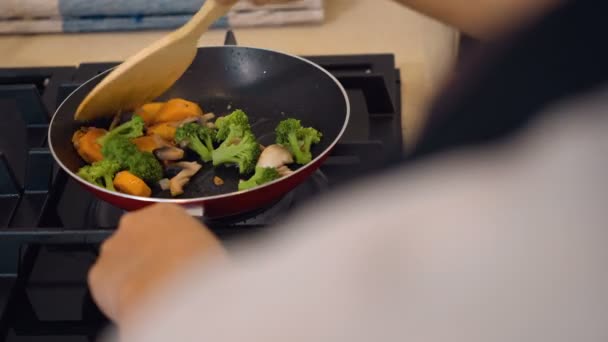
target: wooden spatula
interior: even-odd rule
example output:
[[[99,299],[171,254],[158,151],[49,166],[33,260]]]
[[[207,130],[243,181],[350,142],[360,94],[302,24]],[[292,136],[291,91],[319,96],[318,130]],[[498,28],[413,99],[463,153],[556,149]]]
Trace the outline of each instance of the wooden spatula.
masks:
[[[117,112],[132,110],[160,96],[176,82],[190,66],[196,56],[198,39],[215,21],[226,14],[237,0],[222,2],[227,4],[221,4],[215,0],[206,0],[200,11],[185,25],[144,49],[128,59],[114,70],[88,94],[76,111],[75,120],[86,121],[106,117],[113,117]]]

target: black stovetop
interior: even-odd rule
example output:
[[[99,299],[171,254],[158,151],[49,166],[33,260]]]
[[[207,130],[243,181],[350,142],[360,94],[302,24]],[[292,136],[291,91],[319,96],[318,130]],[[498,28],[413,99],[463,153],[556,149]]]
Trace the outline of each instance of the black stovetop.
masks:
[[[0,211],[0,341],[91,341],[106,321],[91,301],[86,288],[86,273],[96,256],[98,244],[111,234],[122,211],[92,197],[56,166],[45,143],[49,119],[59,102],[83,82],[117,63],[99,63],[68,67],[19,69],[0,69]],[[376,169],[391,164],[399,159],[402,151],[400,77],[392,55],[358,55],[307,57],[333,73],[347,90],[351,103],[352,112],[347,131],[327,161],[313,177],[274,205],[256,212],[205,223],[224,240],[272,227],[276,220],[307,200]]]

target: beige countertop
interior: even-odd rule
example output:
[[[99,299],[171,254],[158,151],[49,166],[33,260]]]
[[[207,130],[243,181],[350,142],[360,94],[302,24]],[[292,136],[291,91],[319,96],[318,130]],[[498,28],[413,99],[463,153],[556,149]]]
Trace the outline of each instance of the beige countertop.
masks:
[[[327,14],[326,23],[318,26],[302,26],[275,28],[252,28],[235,30],[239,45],[268,48],[303,55],[357,54],[366,53],[395,53],[397,66],[401,69],[403,85],[403,121],[404,137],[408,146],[416,135],[424,118],[424,107],[450,67],[456,52],[457,34],[450,28],[424,17],[389,0],[326,0]],[[0,67],[56,66],[67,65],[76,65],[82,62],[120,61],[162,36],[164,32],[153,32],[17,36],[0,36]],[[205,34],[200,41],[200,45],[222,45],[225,30],[216,30]]]

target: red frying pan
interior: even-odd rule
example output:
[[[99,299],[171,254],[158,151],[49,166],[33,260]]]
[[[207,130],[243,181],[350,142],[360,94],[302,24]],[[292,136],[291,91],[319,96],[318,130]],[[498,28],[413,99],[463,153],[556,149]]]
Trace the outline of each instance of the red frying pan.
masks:
[[[313,147],[313,162],[294,170],[293,174],[251,190],[239,192],[237,188],[240,177],[235,167],[212,167],[207,163],[185,188],[185,193],[177,198],[173,198],[159,187],[154,189],[152,198],[137,197],[110,191],[86,182],[76,175],[77,170],[85,164],[72,145],[71,136],[83,123],[74,121],[74,114],[81,101],[110,71],[105,72],[91,79],[76,90],[60,105],[52,119],[49,130],[49,144],[51,152],[59,165],[71,176],[101,199],[126,210],[135,210],[153,203],[164,202],[177,203],[204,212],[205,217],[216,218],[234,215],[266,206],[279,199],[309,177],[324,161],[343,134],[349,121],[350,107],[347,95],[343,87],[330,73],[306,59],[270,50],[235,46],[201,47],[196,60],[182,77],[161,99],[165,100],[178,97],[199,103],[205,112],[212,112],[219,115],[226,114],[237,108],[244,110],[249,116],[253,131],[261,144],[266,145],[274,143],[274,129],[279,122],[288,117],[299,119],[306,126],[312,126],[323,133],[323,140]],[[100,120],[85,125],[107,128],[110,122]],[[216,175],[226,182],[221,186],[216,186],[212,181]]]

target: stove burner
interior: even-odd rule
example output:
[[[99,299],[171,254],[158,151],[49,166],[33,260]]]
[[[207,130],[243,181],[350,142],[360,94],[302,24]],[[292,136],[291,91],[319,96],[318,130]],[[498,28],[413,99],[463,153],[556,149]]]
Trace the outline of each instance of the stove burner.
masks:
[[[207,225],[213,229],[213,227],[228,226],[254,226],[271,225],[297,205],[297,204],[305,201],[317,195],[324,193],[329,190],[329,183],[328,179],[322,171],[317,170],[309,179],[271,206],[250,212],[229,217],[225,217],[220,219],[208,219],[204,220]]]
[[[298,201],[302,201],[316,195],[326,192],[329,187],[329,182],[327,178],[321,171],[316,171],[308,180],[279,200],[270,206],[249,212],[227,217],[211,219],[206,217],[202,219],[205,224],[213,229],[215,227],[238,226],[256,226],[267,225],[273,223],[296,205]],[[115,228],[124,212],[123,210],[113,206],[106,202],[99,200],[94,200],[90,203],[88,216],[90,221],[85,225],[100,228]]]

